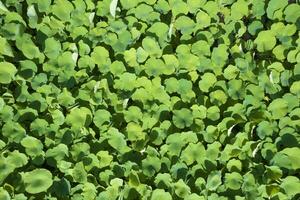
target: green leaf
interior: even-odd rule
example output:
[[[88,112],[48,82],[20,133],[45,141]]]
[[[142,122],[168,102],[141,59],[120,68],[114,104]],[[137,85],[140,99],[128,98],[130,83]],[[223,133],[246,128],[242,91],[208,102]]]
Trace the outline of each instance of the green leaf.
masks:
[[[143,174],[144,174],[149,177],[153,177],[155,174],[156,173],[160,170],[161,166],[161,162],[159,158],[154,156],[149,156],[151,155],[147,156],[142,162],[142,164]]]
[[[175,20],[174,27],[179,30],[181,31],[181,33],[185,35],[186,34],[191,34],[193,32],[196,25],[194,21],[190,18],[186,16],[181,16],[179,17]]]
[[[6,62],[0,62],[0,83],[3,84],[8,84],[12,81],[14,80],[15,76],[16,72],[17,74],[17,70],[16,68],[12,63]]]
[[[62,197],[66,197],[70,194],[71,186],[70,182],[65,178],[62,178],[58,180],[53,182],[53,186],[52,185],[51,189],[53,188],[53,191],[57,196]]]
[[[128,124],[126,128],[127,134],[129,140],[132,141],[144,140],[146,137],[146,135],[142,128],[139,124],[132,122],[128,123]]]
[[[205,106],[201,105],[199,106],[194,104],[191,108],[192,110],[193,118],[196,118],[205,119],[206,117],[207,108]]]
[[[205,6],[203,5],[205,4],[207,0],[199,0],[201,1],[197,0],[187,0],[187,4],[190,12],[192,13],[196,13],[198,10],[199,8],[200,10],[201,6]]]
[[[263,121],[259,123],[257,129],[257,134],[261,139],[265,139],[267,137],[272,137],[274,131],[274,127],[270,122],[266,121]]]
[[[8,122],[4,124],[2,128],[2,132],[3,136],[5,136],[10,142],[14,142],[18,143],[26,136],[26,132],[24,128],[18,123],[12,121],[8,121]]]
[[[197,14],[196,17],[197,25],[199,29],[205,28],[209,26],[210,26],[211,22],[211,18],[207,13],[200,10]]]
[[[2,184],[5,180],[8,175],[14,171],[14,166],[13,166],[9,163],[7,163],[7,161],[1,154],[0,159],[1,157],[0,161],[0,165],[1,169],[0,174],[0,183]]]
[[[165,69],[165,67],[164,63],[161,59],[157,59],[152,57],[148,59],[145,64],[145,71],[149,76],[153,76],[155,77],[163,74]]]
[[[100,163],[98,167],[101,168],[102,168],[106,167],[110,165],[113,159],[113,156],[108,153],[110,152],[106,151],[100,151],[97,153],[97,157],[99,158]]]
[[[292,23],[296,23],[300,16],[299,11],[300,13],[300,5],[295,3],[291,3],[293,4],[290,4],[286,7],[284,11],[285,19],[288,22]]]
[[[154,181],[157,187],[162,188],[160,187],[167,188],[171,187],[172,182],[172,178],[170,174],[166,173],[160,173],[155,177],[155,181]]]
[[[228,82],[228,93],[231,98],[235,100],[240,99],[242,99],[244,97],[243,82],[242,80],[237,80],[233,79]]]
[[[169,93],[173,93],[178,91],[178,86],[179,88],[178,84],[178,80],[176,78],[172,77],[167,79],[166,78],[165,83],[166,91]]]
[[[0,55],[4,55],[6,56],[13,57],[13,51],[8,41],[4,38],[0,36]]]
[[[0,183],[2,184],[4,180],[5,182],[6,177],[10,175],[16,168],[19,168],[24,166],[28,163],[28,159],[25,154],[19,152],[19,151],[16,150],[12,152],[8,152],[6,156],[8,157],[6,157],[0,156],[0,165],[1,169],[0,174]]]
[[[202,40],[198,41],[192,44],[191,51],[194,54],[200,56],[210,56],[211,52],[210,50],[210,46],[206,41]]]
[[[2,111],[4,107],[5,103],[3,99],[3,98],[0,97],[0,111]]]
[[[221,184],[222,184],[221,177],[221,172],[219,171],[213,171],[208,175],[207,182],[206,186],[208,190],[212,191],[216,191]]]
[[[159,45],[157,41],[152,38],[148,37],[147,37],[143,39],[142,44],[143,49],[147,52],[150,56],[158,58],[162,56],[162,50],[161,50]]]
[[[124,112],[124,117],[126,121],[126,122],[130,122],[131,121],[136,122],[138,123],[141,119],[141,118],[143,115],[143,113],[142,113],[140,108],[136,106],[130,106],[127,111]]]
[[[174,184],[175,193],[178,197],[183,198],[187,197],[191,192],[190,188],[187,184],[186,186],[185,182],[181,179],[175,183]]]
[[[178,85],[177,94],[178,92],[181,96],[183,102],[188,102],[193,98],[195,97],[195,93],[193,92],[192,87],[193,87],[192,82],[186,79],[181,79],[178,81]]]
[[[224,74],[223,72],[224,77],[228,80],[231,80],[236,78],[240,71],[239,70],[236,66],[232,65],[228,65],[224,70]]]
[[[62,93],[59,94],[57,98],[58,102],[62,105],[66,107],[70,106],[75,103],[75,99],[69,91],[65,88],[64,87]]]
[[[289,198],[293,198],[294,197],[298,194],[299,194],[299,189],[298,189],[300,186],[300,181],[297,177],[293,176],[287,176],[287,177],[283,179],[281,185],[280,185],[288,196]]]
[[[64,21],[68,21],[70,18],[71,13],[74,8],[72,3],[66,0],[57,0],[54,5],[51,6],[51,12],[61,20]]]
[[[257,46],[257,50],[260,52],[270,51],[271,50],[275,47],[276,43],[276,39],[272,31],[269,30],[259,31],[258,35],[254,41],[254,42]]]
[[[126,71],[126,69],[123,63],[124,62],[116,61],[115,61],[111,64],[110,69],[111,73],[115,76],[121,75],[122,73]]]
[[[283,99],[279,98],[274,100],[269,104],[268,109],[272,114],[272,117],[275,119],[279,119],[283,117],[287,114],[288,110],[288,105],[287,101],[286,101]]]
[[[104,124],[108,122],[109,124],[111,117],[110,111],[109,113],[107,110],[100,109],[98,110],[94,113],[94,117],[93,120],[95,125],[99,128]]]
[[[201,91],[205,92],[209,92],[210,88],[213,87],[213,86],[216,82],[217,81],[216,76],[212,73],[205,73],[202,77],[201,75],[201,80],[199,82],[199,87]]]
[[[30,5],[29,7],[28,5],[27,11],[27,15],[29,19],[29,26],[32,28],[36,28],[37,26],[37,22],[38,18],[37,13],[35,9],[34,5]]]
[[[211,17],[215,17],[219,11],[219,6],[217,2],[211,1],[207,1],[203,7],[202,9],[204,9]]]
[[[269,2],[266,10],[268,18],[270,19],[274,19],[278,18],[281,19],[282,15],[282,11],[287,4],[288,6],[288,0],[273,0],[269,1]]]
[[[156,21],[160,21],[159,18],[159,13],[153,11],[153,10],[152,6],[141,3],[134,9],[132,9],[132,10],[136,17],[137,18],[143,21],[147,21],[151,22]]]
[[[266,3],[262,1],[258,0],[253,0],[252,3],[252,11],[254,16],[259,18],[260,17],[264,15],[266,11],[265,6]]]
[[[108,130],[108,141],[109,145],[110,145],[119,152],[121,152],[121,153],[129,151],[130,148],[128,147],[125,139],[125,135],[124,135],[117,130],[118,129],[112,128]]]
[[[239,20],[243,17],[248,15],[248,3],[246,1],[242,0],[238,0],[238,1],[232,4],[231,9],[231,18],[234,20]]]
[[[44,53],[47,57],[51,59],[52,57],[52,59],[56,58],[60,55],[61,51],[61,46],[60,42],[55,39],[56,38],[50,37],[45,40],[45,46]]]
[[[9,194],[5,189],[1,187],[0,190],[0,199],[5,200],[10,200],[11,198]]]
[[[37,139],[33,137],[29,136],[26,137],[21,140],[21,145],[25,148],[26,154],[32,157],[36,157],[37,156],[42,155],[43,151],[43,145],[40,140]]]
[[[197,57],[197,56],[190,53],[186,53],[182,54],[180,53],[178,56],[179,63],[179,67],[184,70],[186,70],[190,72],[190,71],[194,71],[196,70],[198,65],[196,65],[194,64],[199,62],[199,57]]]
[[[271,167],[267,167],[266,171],[266,175],[268,179],[273,180],[278,180],[282,177],[283,173],[281,169],[277,166],[269,166]]]
[[[216,127],[212,125],[208,125],[206,128],[205,132],[203,133],[204,135],[204,140],[208,143],[212,143],[217,140],[217,139],[219,135],[219,133],[217,127]]]
[[[33,61],[29,60],[22,60],[24,61],[20,61],[20,68],[21,68],[18,73],[20,75],[26,79],[32,78],[36,73],[38,69],[37,70],[37,66]]]
[[[204,146],[200,143],[195,144],[191,143],[182,151],[181,155],[181,159],[188,165],[189,165],[193,164],[196,160],[199,164],[203,158],[203,155],[205,155],[205,150]]]
[[[173,74],[175,70],[177,70],[179,66],[179,62],[176,56],[171,54],[166,54],[162,56],[165,63],[165,68],[163,74],[169,75]]]
[[[139,1],[124,0],[120,0],[120,2],[123,8],[127,10],[128,10],[137,6],[139,2]]]
[[[214,48],[213,49],[211,56],[212,63],[216,64],[215,65],[213,70],[216,75],[220,74],[222,70],[222,68],[226,63],[229,55],[227,51],[228,47],[224,44],[221,44]]]
[[[218,120],[220,117],[220,109],[216,106],[212,106],[208,108],[206,114],[207,118],[214,121]]]
[[[171,197],[170,193],[166,192],[162,189],[155,189],[152,194],[151,196],[151,200],[163,199],[166,200],[172,200],[172,195]]]
[[[116,12],[118,1],[119,0],[112,0],[110,4],[110,13],[115,19]]]
[[[66,123],[71,126],[75,128],[80,128],[91,123],[91,116],[92,116],[91,112],[88,108],[82,107],[80,108],[76,108],[72,109],[70,113],[66,116]]]
[[[228,171],[232,172],[234,171],[238,171],[239,173],[242,169],[242,162],[240,160],[236,159],[232,159],[228,161],[227,166]]]
[[[254,21],[248,26],[248,30],[251,35],[255,35],[263,29],[263,23],[262,25],[261,21]]]
[[[175,156],[174,155],[178,156],[183,146],[190,142],[192,143],[196,143],[198,141],[196,133],[189,131],[190,132],[176,133],[169,135],[166,140],[167,147],[166,147],[168,152],[171,156]]]
[[[180,14],[187,14],[188,12],[188,8],[186,3],[182,1],[175,0],[171,0],[170,2],[169,0],[169,4],[172,11],[172,15],[175,17]]]
[[[290,88],[290,92],[298,96],[299,98],[300,96],[300,81],[297,81],[293,82],[293,83]]]
[[[282,60],[286,58],[286,57],[285,53],[286,49],[283,45],[277,45],[272,51],[272,52],[278,60]]]
[[[225,183],[226,187],[233,190],[237,190],[240,189],[241,186],[243,182],[243,178],[240,174],[236,172],[231,172],[233,173],[226,173],[225,176]]]
[[[220,106],[226,103],[228,97],[227,96],[222,90],[218,90],[211,92],[209,96],[210,97],[210,101],[214,104],[218,106]]]
[[[193,122],[193,118],[192,113],[189,109],[185,108],[183,108],[179,110],[174,110],[173,112],[174,114],[172,119],[175,126],[178,128],[182,129],[186,127],[190,127],[191,126]]]
[[[69,151],[68,147],[64,144],[60,143],[62,144],[57,144],[59,145],[52,147],[54,148],[49,148],[46,152],[46,158],[48,158],[48,160],[47,160],[50,165],[52,164],[54,166],[61,161],[67,156],[69,155]],[[57,163],[51,163],[52,161],[53,158]]]
[[[45,169],[36,169],[29,172],[26,172],[21,174],[23,182],[24,182],[26,192],[30,193],[31,194],[35,194],[47,191],[53,183],[52,176],[51,172]]]
[[[40,58],[38,59],[43,60],[43,54],[41,54],[39,48],[35,45],[30,36],[31,35],[25,34],[16,39],[16,45],[19,50],[22,51],[23,55],[27,58],[29,59]]]
[[[45,11],[49,10],[49,8],[51,4],[51,0],[46,0],[44,1],[36,1],[38,8],[39,11],[42,12],[47,12]]]
[[[72,176],[75,182],[82,183],[88,182],[87,181],[87,173],[84,168],[84,166],[82,162],[78,162],[78,164],[77,162],[71,172],[72,174]]]
[[[115,81],[114,88],[122,90],[130,91],[134,89],[136,86],[136,75],[132,73],[124,72],[126,73],[124,73],[118,77],[120,78],[119,79],[115,79]]]
[[[110,59],[108,50],[101,46],[96,46],[91,54],[91,57],[96,64],[98,65],[99,71],[103,73],[107,73],[109,70],[109,66],[111,65],[111,61]]]
[[[291,147],[293,148],[286,148],[279,152],[275,154],[275,155],[272,160],[273,165],[274,165],[291,170],[296,170],[300,168],[300,163],[298,157],[298,156],[300,152],[300,148],[296,147]]]

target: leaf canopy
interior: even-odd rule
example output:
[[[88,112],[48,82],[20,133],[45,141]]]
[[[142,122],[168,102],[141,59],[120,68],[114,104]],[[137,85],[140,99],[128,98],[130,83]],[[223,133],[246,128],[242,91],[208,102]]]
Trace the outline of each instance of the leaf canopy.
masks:
[[[158,200],[162,199],[171,200],[239,200],[246,199],[295,200],[300,198],[299,184],[300,126],[300,41],[299,37],[300,23],[300,0],[99,0],[0,0],[0,200],[50,199],[99,200]]]

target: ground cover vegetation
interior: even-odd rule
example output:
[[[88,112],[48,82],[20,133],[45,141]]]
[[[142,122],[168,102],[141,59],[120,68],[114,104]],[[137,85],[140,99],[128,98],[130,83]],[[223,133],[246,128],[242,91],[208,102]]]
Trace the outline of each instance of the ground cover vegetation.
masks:
[[[0,0],[0,200],[56,200],[174,200],[296,200],[300,198],[300,150],[299,146],[300,116],[300,3],[295,0],[67,0]]]

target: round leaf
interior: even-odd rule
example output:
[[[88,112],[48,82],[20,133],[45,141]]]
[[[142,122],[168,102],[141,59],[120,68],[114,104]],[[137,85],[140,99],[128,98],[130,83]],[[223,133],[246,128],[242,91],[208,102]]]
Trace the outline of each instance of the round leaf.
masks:
[[[0,62],[0,83],[3,84],[9,84],[13,79],[14,81],[15,75],[17,71],[16,67],[11,63],[7,62]]]
[[[22,175],[22,179],[25,185],[25,191],[31,194],[35,194],[47,191],[53,183],[52,176],[51,172],[45,169],[35,169],[35,170],[28,172],[23,173]]]
[[[272,31],[268,30],[264,31],[262,31],[258,33],[258,35],[254,41],[254,42],[257,46],[257,50],[260,52],[270,51],[271,50],[275,47],[276,43],[276,39]]]

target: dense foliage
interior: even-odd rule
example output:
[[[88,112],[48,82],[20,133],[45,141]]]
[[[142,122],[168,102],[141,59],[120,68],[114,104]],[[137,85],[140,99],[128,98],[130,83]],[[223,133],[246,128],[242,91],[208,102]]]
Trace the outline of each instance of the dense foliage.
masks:
[[[147,200],[226,200],[261,200],[265,199],[280,200],[300,199],[300,106],[300,2],[296,0],[110,0],[0,0],[0,200],[48,199],[101,200]]]

